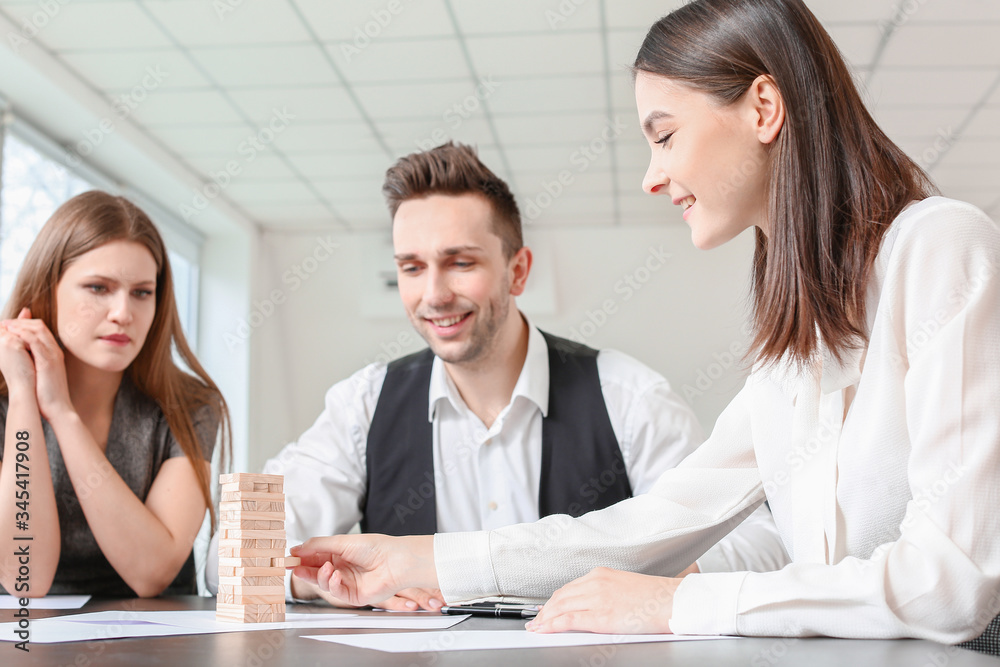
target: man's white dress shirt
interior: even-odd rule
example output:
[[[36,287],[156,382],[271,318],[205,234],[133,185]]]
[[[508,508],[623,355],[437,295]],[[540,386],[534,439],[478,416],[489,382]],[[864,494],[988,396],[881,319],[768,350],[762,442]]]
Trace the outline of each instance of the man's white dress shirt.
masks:
[[[438,532],[487,530],[539,519],[538,497],[541,463],[542,417],[547,413],[549,389],[548,349],[541,333],[529,323],[529,341],[525,362],[509,402],[488,428],[464,403],[439,358],[434,359],[430,380],[428,420],[432,421],[434,478]],[[386,372],[385,364],[371,364],[333,387],[326,393],[325,408],[313,425],[263,466],[263,473],[284,475],[287,545],[299,544],[310,537],[347,533],[361,520],[366,490],[366,450],[368,433]],[[623,456],[627,474],[634,495],[647,492],[664,471],[675,466],[705,440],[693,412],[662,376],[624,353],[604,349],[597,355],[597,366],[608,415]],[[698,561],[704,571],[772,570],[789,562],[770,516],[763,507],[751,520]],[[213,541],[206,570],[210,590],[214,590],[215,550]],[[595,490],[601,485],[600,477],[594,477]],[[286,594],[291,597],[286,574]]]
[[[973,206],[936,196],[909,206],[893,224],[882,243],[869,293],[870,342],[839,364],[823,352],[806,369],[789,366],[756,369],[718,421],[710,438],[677,467],[667,470],[648,493],[576,519],[560,516],[486,532],[436,535],[435,556],[442,593],[449,602],[498,595],[541,598],[599,564],[637,572],[670,574],[691,561],[738,520],[767,499],[792,563],[777,572],[695,574],[683,580],[674,598],[671,628],[678,633],[890,638],[919,637],[952,644],[976,637],[1000,609],[1000,303],[1000,234],[995,223]]]

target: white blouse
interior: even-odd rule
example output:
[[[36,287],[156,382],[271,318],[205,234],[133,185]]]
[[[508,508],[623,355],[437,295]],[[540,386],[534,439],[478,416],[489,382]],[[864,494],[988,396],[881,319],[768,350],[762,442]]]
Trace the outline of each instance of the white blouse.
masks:
[[[917,637],[952,644],[978,636],[1000,609],[1000,320],[1000,230],[985,214],[968,204],[935,196],[907,207],[887,232],[876,265],[869,296],[870,343],[838,365],[825,353],[806,369],[756,369],[719,419],[711,437],[676,468],[666,471],[649,493],[576,519],[561,515],[488,532],[436,535],[434,545],[441,591],[449,602],[492,596],[539,598],[600,565],[663,576],[679,572],[767,499],[792,564],[772,573],[730,572],[692,575],[683,580],[674,598],[671,628],[676,633],[882,638]]]

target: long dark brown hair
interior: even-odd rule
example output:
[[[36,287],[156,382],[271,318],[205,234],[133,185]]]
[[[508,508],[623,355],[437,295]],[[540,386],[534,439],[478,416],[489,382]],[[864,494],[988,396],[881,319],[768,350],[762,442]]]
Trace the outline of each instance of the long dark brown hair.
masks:
[[[757,229],[753,273],[753,337],[749,353],[764,365],[788,355],[792,361],[806,362],[816,353],[820,337],[835,358],[867,342],[866,293],[874,262],[888,226],[908,203],[936,192],[926,173],[882,132],[867,110],[842,55],[822,25],[801,0],[694,0],[652,25],[634,63],[633,73],[640,71],[680,81],[726,105],[738,101],[761,74],[773,78],[785,105],[785,122],[768,155],[769,187],[767,212],[770,236]]]
[[[215,521],[209,475],[201,463],[204,459],[191,415],[207,405],[222,430],[221,459],[224,468],[230,446],[230,419],[226,403],[220,391],[189,348],[182,330],[175,301],[171,271],[165,244],[149,217],[129,200],[100,191],[89,191],[73,197],[57,209],[46,223],[28,251],[3,317],[13,320],[25,306],[55,334],[58,330],[55,315],[55,294],[58,283],[69,264],[82,255],[109,242],[124,240],[141,244],[150,251],[157,265],[155,315],[142,348],[126,372],[137,388],[156,402],[166,417],[170,430],[194,468],[206,506],[210,510],[213,530]],[[183,371],[173,362],[174,349],[194,375]],[[8,395],[8,385],[0,375],[0,395]]]

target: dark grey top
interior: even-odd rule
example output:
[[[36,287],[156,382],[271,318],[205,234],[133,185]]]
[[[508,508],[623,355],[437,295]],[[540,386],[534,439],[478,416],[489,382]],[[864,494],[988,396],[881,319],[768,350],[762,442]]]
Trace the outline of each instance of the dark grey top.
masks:
[[[113,568],[99,547],[83,513],[77,493],[71,482],[57,441],[51,427],[43,418],[42,423],[50,465],[61,533],[61,554],[50,593],[131,596],[135,594]],[[115,401],[105,454],[110,464],[140,500],[145,501],[155,478],[166,459],[185,455],[169,428],[166,417],[154,400],[140,392],[126,375],[121,384]],[[218,432],[218,422],[209,406],[204,406],[194,414],[194,425],[205,460],[211,460]],[[165,593],[195,593],[193,558],[189,558],[177,578]],[[4,395],[0,400],[0,461],[3,457],[8,398]],[[82,495],[94,491],[106,477],[95,474],[80,491]]]

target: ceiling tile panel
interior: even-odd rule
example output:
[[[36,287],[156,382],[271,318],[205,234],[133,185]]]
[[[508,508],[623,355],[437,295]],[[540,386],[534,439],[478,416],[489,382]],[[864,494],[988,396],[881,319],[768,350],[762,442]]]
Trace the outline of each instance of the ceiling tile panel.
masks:
[[[558,137],[560,142],[573,142],[585,147],[595,141],[595,150],[599,150],[599,146],[614,138],[620,132],[621,124],[617,125],[601,112],[569,113],[553,115],[525,115],[497,117],[495,123],[500,141],[506,144],[523,146],[551,142],[553,137]]]
[[[336,152],[340,151],[357,152],[364,151],[375,152],[381,150],[367,123],[361,122],[329,123],[311,123],[294,121],[274,139],[274,145],[284,152]]]
[[[815,15],[824,23],[851,22],[874,22],[891,20],[895,14],[897,6],[901,4],[900,0],[806,0],[806,4]],[[922,2],[926,0],[911,0],[915,2]],[[909,0],[901,0],[905,2]]]
[[[251,208],[258,203],[283,203],[307,201],[311,199],[315,199],[315,195],[309,187],[300,181],[280,181],[270,180],[265,182],[243,181],[235,181],[227,187],[225,194],[244,205]]]
[[[606,108],[605,93],[605,76],[591,74],[524,79],[494,79],[495,91],[488,100],[489,107],[496,116],[529,113],[551,113],[599,111],[604,112]]]
[[[285,111],[294,116],[297,122],[361,121],[362,116],[343,87],[338,85],[321,85],[308,87],[292,87],[274,86],[255,88],[237,88],[229,89],[228,94],[241,110],[258,124],[267,122],[275,115],[276,111]]]
[[[224,1],[208,2],[201,0],[155,0],[144,3],[155,18],[170,34],[187,47],[288,43],[305,42],[310,40],[309,34],[298,17],[285,2],[253,2],[229,3]]]
[[[361,196],[382,200],[382,192],[383,174],[377,176],[362,178],[345,177],[337,179],[325,180],[315,180],[314,185],[317,191],[323,196],[333,201],[343,201],[355,199]]]
[[[865,68],[872,64],[882,37],[882,32],[876,24],[834,24],[828,27],[829,33],[848,62],[855,68]]]
[[[319,181],[344,177],[348,178],[365,177],[377,177],[381,178],[392,161],[383,152],[357,152],[338,151],[325,153],[303,153],[289,152],[286,157],[306,177]]]
[[[997,72],[986,69],[897,69],[880,68],[874,75],[869,85],[870,99],[875,106],[881,104],[929,106],[974,105],[982,99],[997,76]]]
[[[934,107],[917,107],[911,106],[881,105],[875,111],[874,116],[879,125],[890,137],[953,136],[960,126],[968,113],[968,107],[958,105]]]
[[[130,50],[126,52],[70,52],[60,54],[60,58],[64,61],[91,85],[100,90],[113,93],[124,93],[133,91],[184,88],[206,88],[211,85],[209,81],[189,59],[186,54],[167,48],[154,50]]]
[[[403,121],[381,121],[376,125],[390,148],[403,154],[419,150],[425,150],[450,140],[471,144],[480,144],[493,143],[493,135],[488,123],[480,114],[455,123],[445,123],[438,119]]]
[[[219,85],[224,87],[245,86],[331,85],[340,83],[318,47],[312,45],[266,46],[215,48],[193,48],[190,52]]]
[[[624,28],[643,36],[654,23],[667,14],[683,4],[683,0],[632,0],[628,2],[605,2],[608,27],[612,29]]]
[[[402,38],[452,36],[454,32],[443,0],[421,0],[417,3],[410,0],[352,0],[348,2],[332,2],[328,0],[293,0],[320,39],[329,42],[336,42],[338,49],[343,45],[348,51],[355,49],[364,53],[368,47],[383,40],[389,41]]]
[[[898,66],[907,67],[1000,67],[1000,46],[996,43],[997,25],[934,25],[910,23],[899,28],[892,36],[884,52],[881,64],[888,67]]]
[[[938,0],[932,1],[920,0],[916,2],[910,1],[901,4],[910,12],[904,12],[913,22],[964,23],[976,24],[983,22],[1000,22],[1000,3],[990,0]]]
[[[17,26],[26,20],[41,27],[37,38],[50,49],[56,51],[77,50],[106,52],[121,49],[146,49],[171,46],[171,42],[136,4],[129,2],[104,2],[82,3],[54,0],[50,6],[55,9],[43,10],[41,4],[37,1],[26,4],[3,3],[4,11]],[[47,16],[44,20],[35,16]]]
[[[245,124],[238,112],[223,95],[213,90],[177,91],[163,90],[151,93],[147,102],[137,105],[133,113],[136,120],[147,126],[206,124]],[[114,96],[112,100],[120,99],[120,96]]]
[[[425,39],[423,40],[387,41],[374,42],[366,50],[357,55],[346,54],[334,45],[327,44],[326,48],[346,80],[352,83],[381,82],[408,82],[416,80],[442,80],[467,79],[471,76],[458,41],[454,39]]]
[[[987,107],[979,110],[965,129],[962,135],[970,139],[985,139],[983,138],[995,139],[1000,138],[1000,107]]]
[[[203,155],[222,156],[229,156],[233,159],[241,159],[241,149],[249,137],[253,136],[252,129],[242,124],[237,125],[199,126],[176,125],[151,127],[150,131],[168,146],[185,156]]]
[[[954,143],[940,162],[940,167],[961,167],[1000,166],[1000,139],[971,139],[964,137]]]
[[[261,152],[248,154],[202,155],[192,154],[184,156],[185,160],[194,167],[202,178],[209,178],[214,174],[224,171],[228,163],[235,162],[238,171],[232,177],[232,182],[239,183],[250,181],[291,181],[297,178],[295,174],[282,159],[269,152]]]
[[[478,75],[492,76],[500,80],[510,77],[551,76],[566,74],[592,74],[603,73],[604,69],[600,35],[596,31],[584,33],[563,33],[520,35],[505,37],[472,37],[467,40],[469,51]]]
[[[542,33],[550,35],[568,31],[585,30],[596,30],[600,23],[598,2],[574,0],[537,2],[539,0],[505,0],[501,3],[494,0],[461,0],[451,3],[460,28],[464,34],[478,36],[491,34]]]
[[[354,91],[368,115],[373,118],[386,120],[408,118],[438,119],[443,123],[452,118],[460,119],[467,115],[480,111],[484,100],[491,100],[491,94],[503,88],[489,83],[483,84],[475,83],[466,76],[448,81],[419,83],[359,84],[354,87]]]

